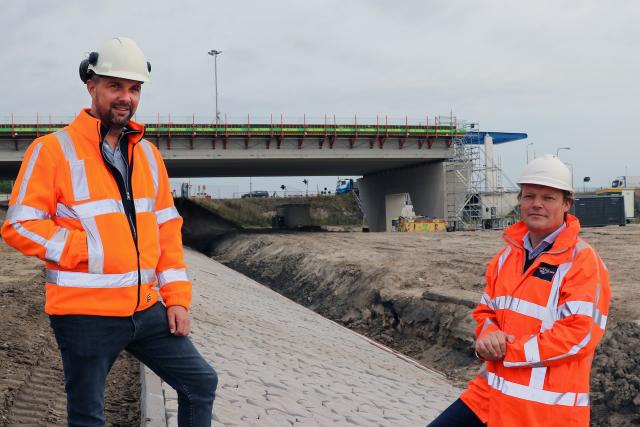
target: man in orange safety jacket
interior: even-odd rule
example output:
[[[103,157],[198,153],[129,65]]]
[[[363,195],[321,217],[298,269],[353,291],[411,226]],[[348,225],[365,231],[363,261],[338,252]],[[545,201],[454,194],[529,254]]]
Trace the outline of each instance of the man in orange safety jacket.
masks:
[[[478,376],[470,382],[460,398],[431,423],[431,427],[456,426],[531,426],[589,427],[589,388],[590,370],[596,346],[604,334],[610,299],[609,274],[597,252],[578,236],[580,228],[579,220],[568,213],[573,201],[572,177],[569,169],[558,158],[548,155],[533,160],[526,167],[518,183],[521,187],[519,198],[522,221],[506,229],[503,237],[507,244],[487,265],[485,292],[473,315],[477,322],[475,348],[477,356],[485,362]]]
[[[218,375],[189,341],[190,324],[191,284],[187,276],[181,240],[182,220],[174,206],[165,165],[156,146],[144,139],[144,126],[131,120],[137,108],[143,83],[150,80],[150,65],[135,42],[124,36],[108,41],[99,52],[92,52],[80,65],[80,75],[92,99],[91,109],[82,110],[73,122],[59,131],[36,139],[27,150],[12,194],[2,236],[7,243],[25,254],[43,259],[46,265],[46,310],[61,352],[64,370],[69,425],[100,426],[104,424],[104,389],[106,377],[117,356],[126,349],[178,391],[178,425],[210,426]]]

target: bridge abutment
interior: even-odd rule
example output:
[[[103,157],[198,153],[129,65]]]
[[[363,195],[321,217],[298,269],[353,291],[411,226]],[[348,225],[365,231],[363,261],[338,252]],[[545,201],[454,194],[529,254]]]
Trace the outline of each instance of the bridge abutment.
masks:
[[[445,170],[443,161],[437,161],[403,168],[388,170],[372,174],[366,174],[358,181],[360,196],[362,201],[370,231],[391,231],[391,219],[398,216],[400,207],[397,196],[389,197],[388,196],[406,193],[410,195],[416,215],[437,218],[444,218],[446,202],[445,197]]]

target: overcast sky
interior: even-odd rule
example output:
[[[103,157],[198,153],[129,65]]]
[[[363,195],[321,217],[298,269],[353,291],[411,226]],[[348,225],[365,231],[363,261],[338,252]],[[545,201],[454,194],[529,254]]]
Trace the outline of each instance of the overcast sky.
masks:
[[[145,85],[137,117],[172,114],[174,121],[180,117],[213,117],[212,62],[207,50],[223,50],[218,60],[219,109],[230,117],[263,116],[285,114],[285,118],[331,114],[374,118],[379,115],[422,117],[452,112],[461,120],[479,123],[483,130],[529,133],[529,139],[495,147],[506,176],[514,182],[525,163],[527,142],[530,154],[555,153],[558,147],[571,146],[571,151],[560,151],[560,157],[573,166],[576,184],[589,175],[593,184],[605,186],[617,175],[640,175],[640,150],[637,132],[640,92],[640,1],[436,1],[316,0],[294,1],[111,1],[107,2],[3,0],[0,24],[4,34],[0,40],[0,120],[14,113],[16,117],[35,118],[35,113],[70,116],[89,104],[88,96],[76,73],[80,59],[115,35],[125,35],[136,40],[152,64],[152,84]],[[254,190],[266,185],[270,191],[282,183],[304,190],[301,178],[271,179],[257,185],[254,177]],[[217,180],[217,184],[248,190],[249,178]],[[335,185],[335,178],[312,178],[310,188]]]

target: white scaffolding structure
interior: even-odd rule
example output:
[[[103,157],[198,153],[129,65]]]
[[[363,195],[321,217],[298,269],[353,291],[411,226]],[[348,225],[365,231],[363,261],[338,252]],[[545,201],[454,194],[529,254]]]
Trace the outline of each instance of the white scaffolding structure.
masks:
[[[451,159],[445,163],[446,179],[446,220],[450,230],[463,230],[496,229],[504,228],[514,222],[515,216],[511,206],[516,197],[512,189],[506,189],[502,184],[502,175],[500,163],[493,160],[493,154],[486,151],[485,145],[465,144],[462,138],[457,138],[452,145],[454,153]],[[464,125],[468,132],[475,132],[477,124]]]

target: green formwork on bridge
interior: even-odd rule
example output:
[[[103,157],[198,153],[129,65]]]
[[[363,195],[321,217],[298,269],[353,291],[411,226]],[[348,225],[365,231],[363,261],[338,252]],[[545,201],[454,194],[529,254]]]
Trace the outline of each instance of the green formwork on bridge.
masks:
[[[276,137],[281,136],[297,136],[340,137],[375,136],[382,137],[386,136],[411,138],[440,137],[462,137],[467,133],[464,129],[446,125],[441,126],[435,125],[422,126],[418,125],[332,125],[312,124],[308,125],[266,124],[249,125],[245,124],[220,124],[216,125],[196,124],[145,124],[145,134],[163,136],[172,134],[183,135],[199,134],[204,135],[238,137],[249,137],[253,135],[260,135]],[[36,136],[58,131],[63,128],[64,124],[54,125],[40,124],[0,124],[0,137],[5,139],[20,136]]]

